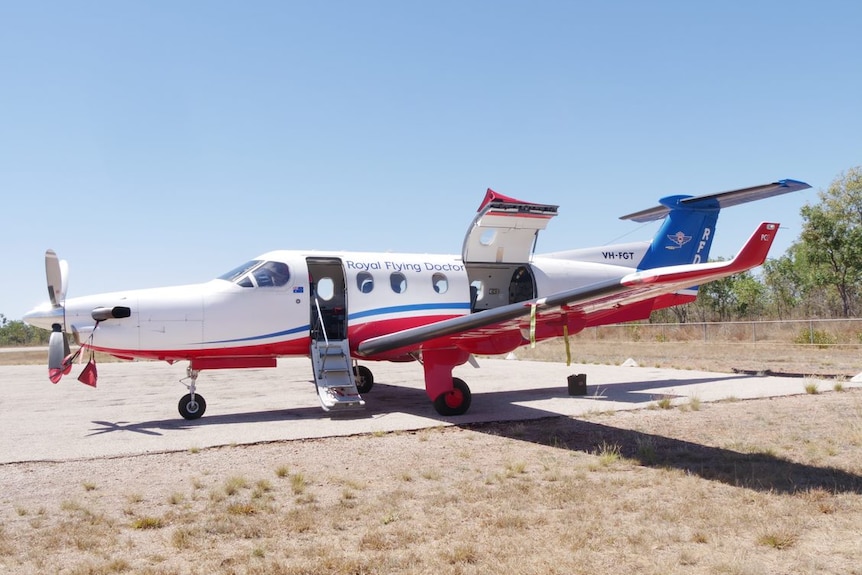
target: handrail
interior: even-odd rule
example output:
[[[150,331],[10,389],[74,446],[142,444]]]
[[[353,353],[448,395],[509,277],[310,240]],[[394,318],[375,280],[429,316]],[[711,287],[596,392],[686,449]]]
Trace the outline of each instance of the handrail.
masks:
[[[319,298],[315,296],[315,305],[317,312],[320,328],[322,332],[324,339],[325,343],[328,348],[329,342],[328,337],[322,315],[322,313],[319,302]]]

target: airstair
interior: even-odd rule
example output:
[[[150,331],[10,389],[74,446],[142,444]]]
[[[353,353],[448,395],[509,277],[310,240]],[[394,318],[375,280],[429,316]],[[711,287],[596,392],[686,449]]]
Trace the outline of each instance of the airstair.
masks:
[[[332,325],[331,318],[336,317],[341,328],[343,313],[333,314],[329,313],[325,314],[321,308],[319,300],[315,297],[316,321],[312,331],[310,353],[317,392],[322,408],[326,411],[344,411],[362,409],[365,404],[356,387],[351,359],[348,339],[329,339],[327,325]],[[343,335],[344,329],[331,329],[334,333]]]
[[[362,409],[365,404],[356,387],[349,351],[349,340],[325,341],[313,340],[311,344],[311,356],[317,391],[321,405],[325,411],[340,411]]]

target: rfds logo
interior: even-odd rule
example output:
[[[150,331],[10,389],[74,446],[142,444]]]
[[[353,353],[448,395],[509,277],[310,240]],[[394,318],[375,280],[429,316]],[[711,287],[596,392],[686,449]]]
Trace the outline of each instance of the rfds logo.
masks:
[[[674,245],[666,246],[667,249],[672,250],[678,249],[688,243],[692,238],[691,236],[687,236],[683,231],[679,231],[674,234],[668,234],[667,237]]]
[[[709,242],[709,239],[711,235],[711,228],[708,227],[704,228],[702,236],[698,244],[697,250],[694,256],[692,263],[700,263],[702,259],[701,254],[705,249]]]

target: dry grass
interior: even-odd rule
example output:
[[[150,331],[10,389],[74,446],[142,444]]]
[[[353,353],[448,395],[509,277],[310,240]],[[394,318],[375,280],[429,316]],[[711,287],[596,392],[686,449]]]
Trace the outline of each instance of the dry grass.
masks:
[[[411,573],[470,574],[488,573],[695,574],[823,573],[861,575],[862,539],[862,391],[842,386],[840,377],[833,388],[808,394],[802,379],[797,397],[706,403],[696,397],[658,409],[594,414],[579,420],[564,418],[258,445],[56,463],[27,463],[0,465],[0,572],[22,574],[236,574],[261,575]],[[724,371],[735,369],[849,376],[859,371],[859,352],[774,345],[591,341],[586,337],[572,346],[578,363],[621,363],[630,357],[642,364]],[[559,361],[564,357],[562,342],[547,342],[517,355]]]
[[[44,573],[242,574],[473,573],[861,573],[859,527],[862,523],[862,391],[852,389],[786,398],[700,404],[696,411],[685,407],[594,415],[582,421],[565,418],[247,446],[111,459],[5,465],[0,472],[0,572],[27,574]],[[85,490],[80,486],[98,475],[98,489]]]
[[[743,371],[809,376],[813,375],[847,379],[862,372],[862,350],[859,345],[836,346],[825,349],[813,346],[774,342],[763,343],[691,340],[687,341],[644,341],[595,339],[590,333],[583,333],[571,338],[572,359],[573,363],[619,365],[631,358],[641,366],[700,370],[724,373]],[[565,360],[564,343],[558,339],[538,343],[534,349],[525,346],[515,352],[520,359],[561,362]]]
[[[30,365],[47,364],[47,347],[43,350],[25,348],[19,351],[14,348],[6,348],[0,355],[0,365],[6,366],[9,365]],[[113,356],[101,353],[96,353],[96,361],[99,363],[104,363],[124,361]],[[73,350],[77,348],[73,347]]]

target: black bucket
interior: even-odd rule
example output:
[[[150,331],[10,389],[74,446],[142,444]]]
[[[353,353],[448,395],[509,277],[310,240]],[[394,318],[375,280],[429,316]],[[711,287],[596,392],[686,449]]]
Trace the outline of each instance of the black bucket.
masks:
[[[587,392],[586,374],[573,374],[568,377],[568,392],[570,396],[585,396]]]

